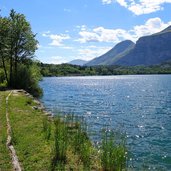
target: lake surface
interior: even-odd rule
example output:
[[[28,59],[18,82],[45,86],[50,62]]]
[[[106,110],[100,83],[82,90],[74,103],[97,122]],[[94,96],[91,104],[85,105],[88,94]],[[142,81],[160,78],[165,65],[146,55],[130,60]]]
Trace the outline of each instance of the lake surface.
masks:
[[[138,170],[148,165],[149,170],[171,170],[171,75],[138,75],[136,76],[103,76],[81,77],[57,77],[45,78],[40,82],[40,86],[43,88],[44,94],[42,101],[47,109],[53,112],[60,111],[68,113],[73,113],[77,115],[82,115],[87,119],[89,130],[94,131],[99,134],[104,125],[109,125],[112,129],[126,132],[127,138],[127,145],[129,150],[132,154],[132,165]],[[99,138],[93,135],[91,138],[95,141]]]

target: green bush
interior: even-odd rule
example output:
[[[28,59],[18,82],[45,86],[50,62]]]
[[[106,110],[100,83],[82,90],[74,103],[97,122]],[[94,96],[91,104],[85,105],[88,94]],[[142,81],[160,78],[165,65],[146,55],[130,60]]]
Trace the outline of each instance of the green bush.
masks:
[[[1,68],[0,71],[0,83],[3,83],[5,80],[5,75],[3,70]]]
[[[32,94],[35,97],[40,97],[42,94],[42,90],[39,86],[38,83],[41,78],[41,77],[38,67],[36,67],[36,65],[27,66],[25,65],[20,65],[19,68],[17,77],[15,79],[16,84],[16,88],[20,89],[24,89],[25,90]]]

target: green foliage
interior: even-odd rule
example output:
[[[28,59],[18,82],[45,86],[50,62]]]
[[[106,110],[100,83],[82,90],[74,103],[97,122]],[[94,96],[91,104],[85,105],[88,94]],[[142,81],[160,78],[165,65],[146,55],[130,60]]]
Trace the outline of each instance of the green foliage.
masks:
[[[110,168],[117,170],[126,169],[125,162],[126,162],[125,153],[125,143],[124,139],[120,139],[118,136],[110,137],[110,134],[104,134],[101,149],[99,154],[97,149],[93,146],[85,130],[86,125],[82,118],[73,115],[63,116],[59,116],[53,120],[48,120],[48,117],[43,116],[43,112],[39,110],[34,110],[32,107],[36,105],[34,101],[30,98],[21,93],[16,94],[12,94],[9,99],[9,103],[10,123],[13,131],[12,136],[16,151],[23,168],[25,170],[31,171],[32,170],[87,170],[104,170]],[[0,170],[10,170],[13,168],[10,164],[11,159],[9,154],[6,148],[6,133],[5,102],[5,98],[8,93],[4,92],[0,92],[0,132],[1,130],[0,139]]]
[[[88,75],[86,76],[93,75],[122,75],[141,74],[170,74],[171,72],[171,64],[169,61],[168,63],[164,63],[160,65],[148,66],[134,66],[130,67],[122,66],[95,66],[91,67],[87,66],[80,66],[68,64],[55,65],[53,64],[47,64],[39,63],[40,71],[43,76],[83,76]]]
[[[5,80],[5,76],[4,72],[0,67],[0,83],[3,83]]]
[[[79,153],[85,168],[88,169],[90,169],[91,163],[92,147],[92,143],[91,145],[90,141],[87,136],[86,133],[82,132],[77,134],[81,134],[82,135],[77,136],[81,138],[81,141],[79,145]]]
[[[74,134],[73,141],[72,143],[76,154],[77,153],[78,153],[83,163],[85,170],[90,169],[91,163],[92,149],[92,145],[89,138],[88,139],[87,133],[86,133],[84,128],[86,123],[81,120],[76,122],[75,123],[76,129]],[[75,117],[74,115],[73,117]]]
[[[9,112],[10,122],[13,133],[12,132],[12,137],[17,154],[24,170],[29,170],[27,171],[36,170],[48,170],[50,165],[50,153],[51,151],[48,142],[45,140],[44,135],[42,131],[42,121],[43,117],[42,112],[41,114],[39,110],[35,110],[31,107],[36,105],[33,100],[31,102],[29,97],[26,97],[24,94],[18,93],[11,96],[10,95],[9,102]],[[5,125],[5,129],[6,131],[6,127]],[[7,154],[9,153],[8,151]]]
[[[112,132],[104,131],[103,134],[102,138],[101,153],[101,160],[102,166],[104,171],[121,171],[126,168],[126,150],[125,141],[124,139],[116,139],[116,137],[114,133]],[[116,142],[119,141],[120,140],[120,142]]]
[[[46,140],[48,141],[50,139],[51,133],[51,125],[50,121],[48,121],[47,117],[44,117],[43,120],[43,132]]]
[[[61,122],[60,118],[58,117],[56,117],[54,121],[55,126],[54,139],[55,140],[53,150],[54,155],[53,153],[52,166],[51,164],[52,168],[51,170],[55,170],[55,168],[56,166],[61,167],[63,167],[66,162],[68,145],[68,133],[66,124]]]
[[[38,80],[39,82],[40,78],[39,68],[34,65],[28,66],[24,65],[20,65],[18,69],[17,82],[16,88],[21,89],[23,89],[27,91],[33,95],[33,96],[38,97],[42,95],[42,91],[38,85]]]
[[[12,170],[11,156],[10,155],[8,150],[6,146],[7,135],[6,124],[7,124],[6,121],[6,116],[5,112],[6,108],[5,99],[7,95],[8,92],[2,91],[0,91],[0,170],[5,171]]]
[[[4,71],[0,68],[0,90],[5,90],[7,86],[7,83],[5,77]]]
[[[40,71],[35,62],[32,62],[32,59],[37,48],[37,41],[35,38],[35,34],[32,32],[30,24],[26,19],[26,18],[23,14],[17,13],[13,10],[11,10],[9,17],[0,17],[0,41],[1,39],[0,46],[0,83],[4,82],[4,79],[10,89],[11,88],[17,88],[24,89],[28,91],[37,97],[42,94],[42,92],[38,85],[38,81],[40,80]],[[4,73],[2,76],[2,68]]]

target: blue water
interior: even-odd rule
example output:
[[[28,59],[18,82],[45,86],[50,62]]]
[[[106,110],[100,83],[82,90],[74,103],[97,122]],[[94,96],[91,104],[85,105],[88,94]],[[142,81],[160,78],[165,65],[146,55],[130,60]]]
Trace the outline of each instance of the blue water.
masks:
[[[136,76],[103,76],[81,77],[57,77],[45,78],[40,82],[40,86],[43,88],[44,94],[42,100],[47,109],[53,112],[60,111],[68,113],[72,113],[86,117],[88,124],[89,130],[94,131],[99,134],[104,125],[109,125],[112,129],[119,130],[126,132],[127,138],[127,145],[132,157],[131,161],[131,165],[137,169],[134,170],[140,170],[148,166],[148,170],[171,170],[171,75],[138,75]],[[95,141],[99,139],[94,136],[91,138]]]

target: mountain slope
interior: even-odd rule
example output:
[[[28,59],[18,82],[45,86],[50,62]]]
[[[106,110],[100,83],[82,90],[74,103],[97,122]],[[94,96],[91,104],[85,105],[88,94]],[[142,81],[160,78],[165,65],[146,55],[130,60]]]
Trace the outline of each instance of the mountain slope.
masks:
[[[158,64],[171,60],[171,26],[158,33],[154,34],[150,36],[141,37],[136,43],[136,44],[133,50],[131,51],[126,55],[123,56],[117,61],[110,64],[115,65],[123,65],[128,66],[143,65],[145,66]]]
[[[171,26],[170,26],[168,27],[162,31],[148,36],[146,36],[139,38],[135,45],[131,40],[128,40],[124,41],[118,44],[113,48],[109,51],[103,55],[92,60],[85,65],[91,66],[96,65],[114,65],[131,66],[142,65],[146,66],[160,64],[167,61],[171,60]]]
[[[109,65],[114,62],[118,60],[122,55],[126,53],[131,49],[134,47],[134,43],[133,42],[129,40],[125,40],[125,41],[119,43],[113,48],[109,51],[103,55],[94,59],[87,63],[86,64],[87,66],[100,65]]]

